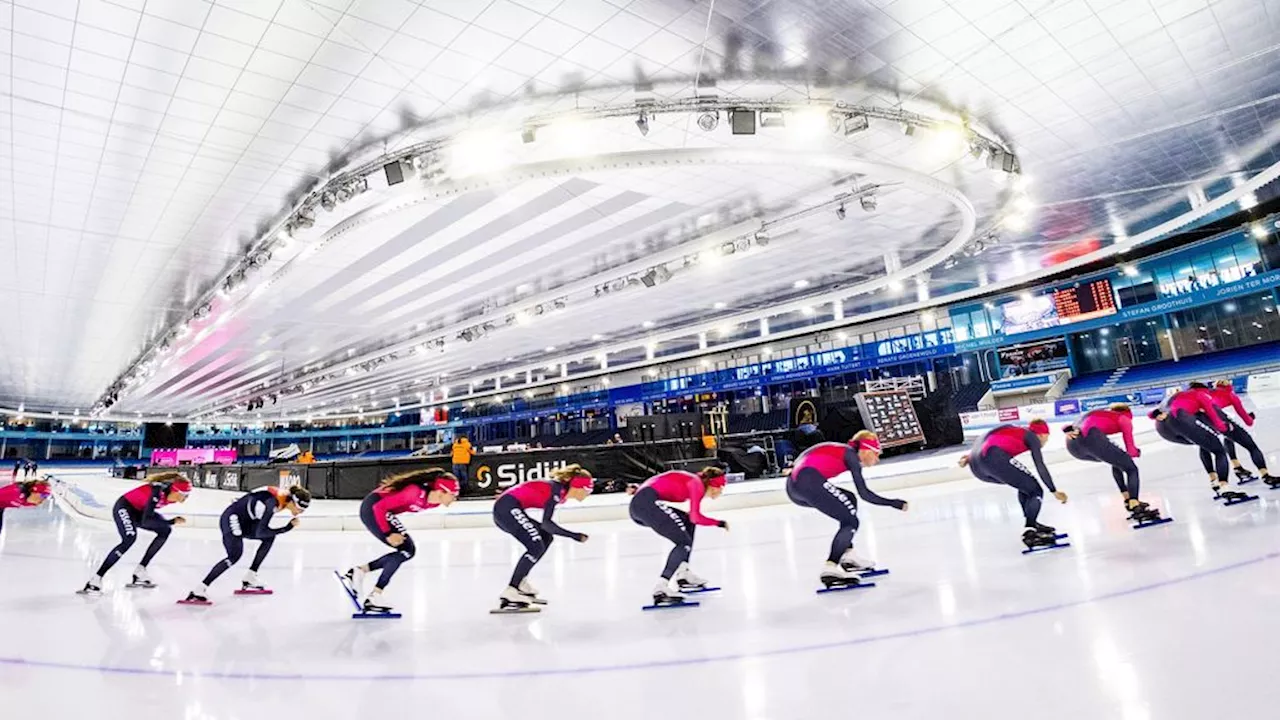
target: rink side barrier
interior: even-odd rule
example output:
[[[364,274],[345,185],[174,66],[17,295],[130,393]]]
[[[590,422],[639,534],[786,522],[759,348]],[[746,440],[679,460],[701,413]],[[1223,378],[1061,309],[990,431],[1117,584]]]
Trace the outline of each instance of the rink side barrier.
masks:
[[[959,481],[974,481],[969,471],[958,467],[957,460],[968,451],[968,447],[958,446],[952,451],[893,459],[866,471],[869,487],[882,494],[907,488]],[[72,518],[110,524],[110,507],[119,495],[138,484],[137,480],[122,480],[98,473],[64,474],[53,496]],[[399,516],[408,530],[491,527],[493,500],[474,500],[455,503],[451,508]],[[774,477],[733,483],[727,486],[723,496],[707,505],[708,512],[718,516],[722,511],[791,504],[784,491],[785,478]],[[298,530],[366,532],[358,517],[358,502],[351,500],[317,500],[303,517]],[[629,521],[628,506],[630,496],[620,493],[594,495],[582,503],[569,502],[557,509],[556,520],[566,522]],[[164,510],[165,515],[182,515],[190,523],[185,527],[215,529],[221,512],[237,493],[197,487],[185,505]],[[1053,438],[1045,452],[1047,462],[1068,461],[1060,429],[1066,422],[1052,421]],[[1134,418],[1135,436],[1154,435],[1154,423],[1143,415]],[[847,473],[835,484],[851,488]]]

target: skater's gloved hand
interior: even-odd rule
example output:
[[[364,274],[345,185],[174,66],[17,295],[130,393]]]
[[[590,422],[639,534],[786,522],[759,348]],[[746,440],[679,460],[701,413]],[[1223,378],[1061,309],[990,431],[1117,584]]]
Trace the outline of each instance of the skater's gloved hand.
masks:
[[[1249,412],[1248,415],[1251,420],[1256,420],[1256,413],[1254,412]]]
[[[1061,491],[1054,491],[1053,496],[1061,503],[1066,503],[1068,500],[1066,493]]]
[[[393,547],[400,547],[404,542],[405,538],[403,534],[399,533],[393,533],[387,537],[387,543]]]
[[[640,486],[637,484],[631,483],[626,486],[625,491],[626,495],[634,495],[638,490]]]
[[[906,501],[902,501],[901,507],[898,509],[903,512],[904,512],[908,511],[909,505],[910,504]]]
[[[1133,458],[1137,458],[1141,456],[1141,448],[1134,448],[1133,452],[1129,454]]]
[[[723,520],[718,522],[719,527],[729,532],[730,527],[728,522]]]
[[[968,466],[969,462],[969,455],[964,455],[959,458],[958,465],[959,463],[959,467],[964,468]]]
[[[187,522],[184,517],[176,517],[173,521],[173,525],[185,525]]]
[[[586,543],[589,538],[588,534],[582,533],[578,533],[576,540],[580,543]]]
[[[290,526],[295,528],[299,525],[300,521],[299,518],[294,517],[296,518],[291,519],[289,525],[290,523]]]

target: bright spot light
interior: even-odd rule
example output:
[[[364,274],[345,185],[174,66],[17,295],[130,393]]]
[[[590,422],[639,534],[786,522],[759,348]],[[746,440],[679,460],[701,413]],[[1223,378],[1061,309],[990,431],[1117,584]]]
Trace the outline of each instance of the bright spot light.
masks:
[[[1031,178],[1022,174],[1017,174],[1012,176],[1012,185],[1013,189],[1019,192],[1026,192],[1031,183]]]
[[[1139,272],[1135,267],[1127,265],[1123,267],[1123,271],[1124,275],[1130,277],[1134,277],[1138,276]]]
[[[713,308],[718,310],[720,309],[724,309],[727,307],[727,303],[723,302],[717,302],[713,304]]]
[[[716,329],[718,334],[722,336],[727,336],[733,333],[733,326],[725,324],[723,325],[719,325]]]
[[[1026,230],[1029,224],[1025,216],[1016,214],[1005,217],[1002,222],[1002,225],[1012,231],[1019,232]]]
[[[527,325],[531,321],[532,317],[527,311],[522,311],[515,312],[515,321],[517,325]]]
[[[595,127],[589,122],[581,117],[572,116],[556,120],[539,131],[539,143],[549,147],[556,155],[581,155],[593,152],[596,141]]]
[[[809,107],[789,114],[786,121],[788,134],[795,140],[806,141],[821,139],[829,133],[829,111],[823,108]]]
[[[770,347],[766,346],[762,351],[764,355],[770,355],[773,353],[773,349]]]
[[[894,280],[889,281],[888,286],[889,289],[894,292],[900,292],[905,288],[901,280],[894,279]]]
[[[928,136],[927,145],[931,151],[948,159],[968,151],[968,138],[964,128],[953,124],[943,124],[934,129]]]
[[[809,287],[810,283],[807,279],[801,279],[793,282],[793,287],[797,289],[801,289]]]
[[[843,341],[847,341],[849,336],[847,332],[839,332],[836,336],[838,340]]]
[[[1014,206],[1020,213],[1025,214],[1030,212],[1034,207],[1033,201],[1027,196],[1023,195],[1018,197],[1014,201]]]
[[[457,177],[494,173],[511,165],[512,159],[509,151],[506,147],[506,136],[493,130],[468,130],[458,135],[449,147],[450,160],[449,165],[450,174]]]
[[[806,316],[813,316],[815,313],[815,309],[810,306],[806,306],[801,309],[802,314]]]

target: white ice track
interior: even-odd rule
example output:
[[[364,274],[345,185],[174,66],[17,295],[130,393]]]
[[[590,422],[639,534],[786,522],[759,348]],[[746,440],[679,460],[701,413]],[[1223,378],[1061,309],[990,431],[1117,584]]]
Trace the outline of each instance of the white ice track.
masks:
[[[1071,503],[1046,502],[1043,520],[1071,534],[1072,548],[1027,556],[1020,555],[1018,510],[1012,491],[972,481],[905,490],[909,514],[863,505],[859,549],[893,570],[873,589],[818,596],[813,592],[834,524],[812,511],[787,506],[728,512],[732,533],[703,528],[694,555],[696,570],[725,587],[697,608],[641,613],[669,545],[626,521],[577,525],[592,537],[585,546],[559,540],[531,579],[552,603],[541,615],[488,615],[516,557],[515,542],[493,529],[418,531],[419,556],[403,568],[389,594],[405,619],[355,621],[331,570],[383,552],[372,539],[347,533],[301,533],[281,538],[262,575],[277,590],[273,597],[232,597],[244,567],[231,570],[213,590],[213,608],[174,605],[222,553],[216,535],[206,531],[178,531],[152,567],[161,589],[135,592],[120,587],[150,536],[146,534],[109,578],[107,595],[91,600],[72,593],[115,540],[112,530],[46,509],[7,511],[0,560],[0,717],[197,720],[389,717],[458,718],[1088,718],[1272,717],[1280,694],[1271,672],[1280,631],[1280,492],[1252,484],[1261,501],[1225,509],[1212,500],[1193,450],[1147,439],[1141,460],[1145,497],[1175,519],[1173,524],[1135,532],[1123,519],[1113,482],[1103,467],[1061,460],[1052,467]],[[1280,410],[1264,408],[1255,435],[1280,467]]]

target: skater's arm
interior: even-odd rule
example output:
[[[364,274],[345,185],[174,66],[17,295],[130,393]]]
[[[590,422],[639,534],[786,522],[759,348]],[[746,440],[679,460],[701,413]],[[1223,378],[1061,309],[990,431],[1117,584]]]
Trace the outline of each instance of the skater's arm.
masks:
[[[557,499],[553,493],[544,506],[541,527],[543,530],[552,534],[577,540],[581,539],[583,534],[565,529],[554,522],[553,517],[555,509],[558,503]]]
[[[701,502],[704,496],[704,489],[701,478],[694,476],[687,482],[690,501],[690,518],[696,525],[725,527],[726,523],[704,515],[701,511]]]
[[[1117,413],[1117,423],[1120,428],[1124,444],[1128,455],[1135,458],[1140,456],[1140,451],[1135,442],[1131,418],[1127,415],[1123,413]]]
[[[1051,493],[1056,493],[1057,491],[1043,457],[1042,448],[1038,437],[1032,432],[1028,430],[1025,437],[1025,443],[1031,455],[1041,481]]]
[[[862,473],[862,467],[857,455],[857,451],[850,446],[845,452],[845,464],[852,476],[857,494],[865,501],[874,505],[883,506],[890,506],[902,511],[906,506],[906,502],[898,499],[889,499],[879,495],[868,487]]]
[[[1253,417],[1244,407],[1240,397],[1233,390],[1229,392],[1230,405],[1247,426],[1252,426],[1254,421]]]
[[[258,501],[261,505],[260,509],[261,517],[259,518],[255,532],[257,537],[270,537],[285,533],[293,528],[292,523],[287,524],[280,528],[271,528],[270,522],[277,509],[277,503],[274,496],[267,501]]]
[[[151,493],[146,504],[143,509],[141,515],[141,525],[144,526],[151,521],[157,521],[164,524],[171,525],[175,524],[175,520],[166,518],[156,512],[159,503],[164,496],[166,491],[162,485],[154,484],[151,488]]]

